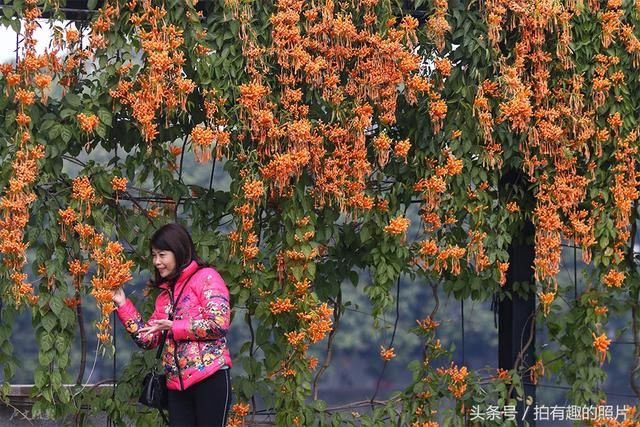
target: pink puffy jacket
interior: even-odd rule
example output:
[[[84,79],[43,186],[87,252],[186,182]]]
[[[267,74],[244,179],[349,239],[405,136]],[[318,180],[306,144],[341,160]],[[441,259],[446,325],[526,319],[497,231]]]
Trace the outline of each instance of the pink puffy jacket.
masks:
[[[172,328],[167,335],[162,360],[167,380],[167,387],[172,390],[182,390],[178,372],[180,373],[184,389],[212,375],[225,365],[231,368],[232,364],[226,341],[226,335],[230,322],[229,292],[222,278],[217,271],[209,267],[198,269],[197,262],[194,261],[184,269],[173,290],[175,298],[179,295],[183,287],[187,286],[178,301]],[[149,326],[150,320],[167,319],[171,308],[169,284],[163,283],[158,286],[163,289],[156,299],[154,312],[146,325],[129,298],[117,311],[120,320],[138,345],[145,349],[151,349],[159,345],[162,335],[160,331],[151,335],[143,336],[136,331],[145,326]],[[176,365],[180,367],[179,372]]]

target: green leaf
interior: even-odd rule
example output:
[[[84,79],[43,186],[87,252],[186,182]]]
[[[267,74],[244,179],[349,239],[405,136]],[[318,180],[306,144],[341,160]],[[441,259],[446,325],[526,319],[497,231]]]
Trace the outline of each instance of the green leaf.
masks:
[[[60,135],[62,139],[65,143],[68,143],[71,139],[73,135],[71,130],[68,127],[64,126],[60,126]]]
[[[61,298],[57,295],[53,295],[50,300],[49,302],[49,306],[54,314],[58,316],[65,306],[64,303]]]
[[[58,396],[60,400],[61,403],[68,403],[70,400],[70,393],[67,387],[62,387],[64,388],[61,388],[59,393]]]
[[[302,266],[293,266],[292,268],[291,266],[291,271],[296,280],[300,281],[301,280],[303,279],[303,271],[304,271]]]
[[[308,264],[307,265],[307,270],[311,278],[314,278],[316,274],[316,264],[312,262]]]
[[[313,406],[316,410],[321,411],[322,411],[326,410],[326,406],[327,406],[326,402],[322,400],[317,400],[313,402]]]
[[[256,337],[256,344],[260,346],[268,342],[271,331],[269,328],[263,326],[259,326],[257,330]]]
[[[48,135],[49,139],[52,140],[56,139],[60,134],[61,131],[63,127],[61,124],[56,124],[49,130]]]
[[[81,98],[77,95],[71,92],[69,92],[64,98],[65,101],[72,107],[76,108],[80,107],[81,103],[82,103]]]
[[[14,32],[19,33],[20,33],[21,23],[19,19],[13,19],[10,21],[10,25]]]
[[[44,352],[40,352],[38,357],[40,365],[49,365],[54,359],[56,355],[55,351],[49,350],[51,351]]]
[[[67,366],[68,366],[69,360],[69,353],[67,352],[62,352],[64,353],[60,353],[57,358],[57,363],[59,367],[63,368]]]
[[[36,400],[31,410],[31,416],[35,419],[37,419],[41,417],[42,413],[42,408],[45,404],[46,403],[42,400]]]
[[[44,351],[48,351],[49,350],[53,347],[54,343],[54,341],[53,337],[49,334],[44,334],[41,339],[40,342],[40,349]]]
[[[35,385],[37,388],[41,388],[46,384],[47,376],[44,371],[44,368],[37,368],[34,375]]]
[[[364,243],[365,242],[371,237],[370,228],[366,226],[363,226],[360,231],[359,234],[360,237],[360,241]]]
[[[11,18],[14,14],[15,13],[14,8],[10,6],[4,5],[3,8],[3,13],[7,18]]]
[[[248,398],[252,397],[255,391],[255,387],[253,383],[249,381],[244,381],[242,384],[242,391],[245,397]]]
[[[58,370],[54,370],[50,375],[50,379],[52,387],[57,388],[55,389],[60,388],[61,384],[62,384],[62,380],[60,372]]]
[[[46,330],[44,331],[50,332],[54,329],[57,323],[57,318],[55,314],[51,312],[49,312],[42,318],[41,323],[42,327]]]
[[[349,278],[353,285],[357,287],[357,286],[359,282],[359,276],[357,272],[355,271],[350,271],[349,274]]]
[[[106,138],[106,134],[107,130],[105,124],[101,123],[97,126],[96,131],[96,132],[102,139]]]
[[[15,110],[11,110],[6,113],[4,124],[6,129],[9,129],[14,125],[17,114]]]
[[[75,115],[76,111],[72,109],[68,108],[63,108],[60,113],[60,117],[61,119],[65,119],[67,118]]]
[[[60,335],[56,337],[55,343],[55,347],[58,353],[62,354],[68,352],[69,348],[68,344],[64,337]]]
[[[99,109],[97,114],[101,122],[102,123],[106,126],[111,127],[112,123],[112,114],[107,110],[103,108],[102,108],[100,109]]]
[[[115,395],[117,400],[126,401],[132,396],[133,392],[131,385],[127,383],[119,383],[117,386]]]

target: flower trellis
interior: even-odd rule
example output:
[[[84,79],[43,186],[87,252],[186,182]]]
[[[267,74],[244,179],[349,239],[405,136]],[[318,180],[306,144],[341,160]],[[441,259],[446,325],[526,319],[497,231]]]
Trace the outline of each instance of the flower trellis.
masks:
[[[135,368],[145,361],[136,359],[119,384],[115,399],[100,401],[94,391],[72,394],[62,384],[68,382],[68,353],[85,295],[94,296],[103,316],[97,325],[100,341],[109,342],[110,293],[148,265],[145,239],[159,222],[178,218],[191,227],[201,252],[214,260],[229,283],[234,305],[246,310],[245,322],[255,332],[236,357],[244,372],[236,378],[237,401],[230,424],[239,426],[255,407],[256,394],[267,400],[279,425],[382,422],[391,416],[404,425],[434,425],[446,398],[455,401],[443,417],[462,422],[473,405],[522,397],[522,379],[537,381],[547,361],[562,360],[568,367],[557,373],[572,384],[579,382],[571,397],[578,403],[603,398],[599,387],[611,340],[605,328],[610,309],[630,310],[635,331],[640,286],[633,251],[638,213],[638,70],[640,50],[637,27],[640,3],[631,1],[416,1],[410,11],[391,1],[280,0],[275,2],[104,1],[86,26],[64,21],[64,5],[48,0],[4,2],[2,23],[21,32],[18,62],[0,65],[0,102],[5,122],[0,134],[0,247],[4,320],[31,304],[40,353],[32,415],[59,417],[81,411],[83,399],[90,399],[114,419],[147,417],[119,404],[135,395]],[[402,275],[443,287],[458,299],[510,298],[512,289],[504,289],[510,266],[508,249],[528,220],[534,224],[534,283],[519,292],[538,296],[537,322],[547,329],[557,349],[532,364],[484,376],[461,365],[433,366],[431,362],[446,353],[437,336],[438,312],[417,320],[416,334],[424,340],[424,357],[411,365],[416,382],[358,420],[327,412],[320,400],[307,401],[317,381],[318,359],[309,353],[309,347],[335,334],[342,301],[341,284],[364,268],[372,278],[361,290],[371,299],[377,317],[394,303],[393,287]],[[578,246],[587,265],[586,288],[572,305],[558,302],[567,291],[558,280],[563,241]],[[222,161],[232,183],[228,192],[184,183],[183,160],[188,149],[202,163]],[[38,25],[51,26],[51,42],[44,52],[37,51],[34,32]],[[117,153],[110,162],[82,162],[77,155],[102,149]],[[380,358],[393,364],[398,349],[380,342]],[[7,380],[16,366],[10,352],[0,347]],[[72,177],[62,167],[72,161],[82,170]],[[0,326],[1,340],[10,338],[11,321]],[[517,185],[504,177],[517,173]]]

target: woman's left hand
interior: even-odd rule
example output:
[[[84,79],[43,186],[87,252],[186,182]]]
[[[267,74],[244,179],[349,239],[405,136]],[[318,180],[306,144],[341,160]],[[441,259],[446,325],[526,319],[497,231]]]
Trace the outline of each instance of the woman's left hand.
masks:
[[[155,332],[169,330],[172,328],[172,321],[167,319],[160,319],[149,322],[151,326],[141,328],[138,332],[145,335],[154,334]]]

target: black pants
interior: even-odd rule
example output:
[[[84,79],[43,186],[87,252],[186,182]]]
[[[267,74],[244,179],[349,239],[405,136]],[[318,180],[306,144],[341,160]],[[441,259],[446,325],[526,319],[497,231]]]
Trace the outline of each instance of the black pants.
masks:
[[[224,369],[182,391],[169,390],[168,398],[169,412],[169,422],[171,427],[182,426],[196,427],[202,426],[225,427],[231,399],[231,389],[229,369]]]

